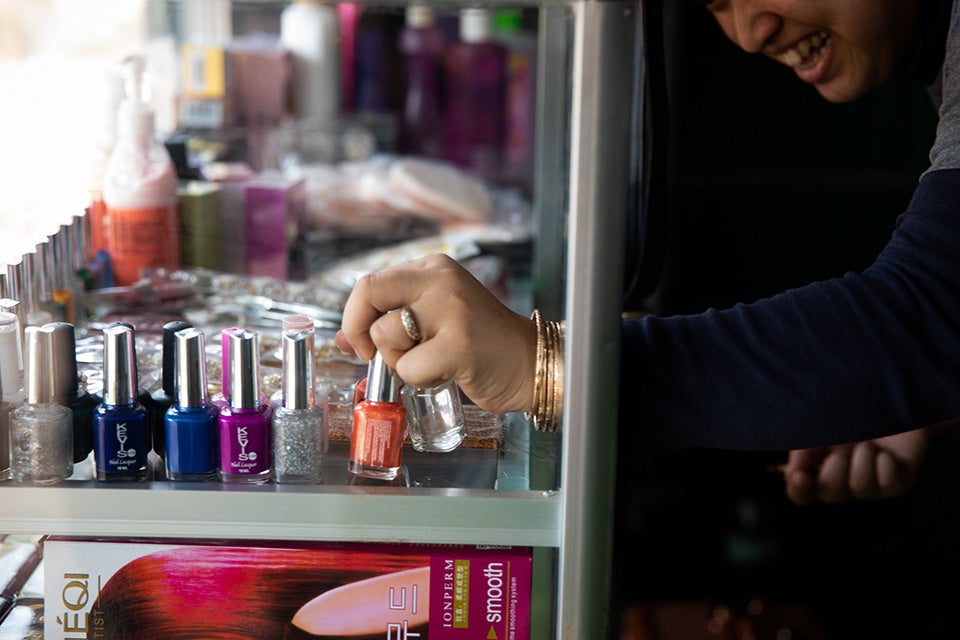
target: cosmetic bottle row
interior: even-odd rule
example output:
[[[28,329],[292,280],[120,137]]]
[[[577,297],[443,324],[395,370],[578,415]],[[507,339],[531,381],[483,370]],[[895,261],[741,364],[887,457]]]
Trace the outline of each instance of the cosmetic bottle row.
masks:
[[[283,319],[281,341],[282,387],[269,398],[261,388],[259,333],[238,326],[222,330],[222,391],[209,394],[204,331],[180,320],[163,326],[163,384],[151,394],[139,387],[134,325],[116,321],[102,329],[102,392],[90,394],[77,375],[74,326],[62,321],[24,328],[22,346],[16,316],[0,311],[0,384],[4,392],[0,417],[0,478],[24,484],[51,484],[70,479],[86,479],[80,470],[90,467],[97,482],[132,482],[163,478],[171,481],[315,484],[323,481],[324,464],[329,445],[326,396],[316,390],[314,328],[307,316],[291,315]],[[457,448],[465,437],[465,423],[457,385],[452,381],[430,390],[404,384],[378,355],[369,364],[368,375],[356,384],[348,473],[356,476],[392,480],[402,469],[402,451],[407,435],[418,452],[446,452]]]

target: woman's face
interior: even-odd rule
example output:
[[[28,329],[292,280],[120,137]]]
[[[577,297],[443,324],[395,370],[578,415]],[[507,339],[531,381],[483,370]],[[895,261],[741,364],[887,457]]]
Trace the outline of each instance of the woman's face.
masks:
[[[791,68],[800,80],[813,85],[823,97],[832,102],[848,102],[860,97],[888,80],[914,44],[918,0],[708,0],[707,6],[728,38],[747,52],[763,54]]]

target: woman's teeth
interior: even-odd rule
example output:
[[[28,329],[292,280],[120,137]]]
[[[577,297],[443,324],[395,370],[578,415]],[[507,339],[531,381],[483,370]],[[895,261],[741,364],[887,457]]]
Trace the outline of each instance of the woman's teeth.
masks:
[[[779,58],[782,63],[791,68],[799,65],[811,55],[816,53],[826,44],[829,39],[829,34],[825,31],[821,31],[800,41],[794,47],[780,55]]]

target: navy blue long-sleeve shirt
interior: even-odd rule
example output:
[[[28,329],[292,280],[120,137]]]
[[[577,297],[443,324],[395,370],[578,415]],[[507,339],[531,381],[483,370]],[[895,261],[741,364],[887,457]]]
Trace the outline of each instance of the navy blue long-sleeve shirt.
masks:
[[[909,430],[960,416],[960,2],[954,3],[942,71],[940,117],[929,169],[922,176],[906,212],[899,217],[890,241],[869,269],[791,290],[753,303],[693,315],[662,318],[652,316],[624,322],[620,396],[631,404],[621,412],[621,431],[661,447],[701,447],[772,451],[852,442]]]

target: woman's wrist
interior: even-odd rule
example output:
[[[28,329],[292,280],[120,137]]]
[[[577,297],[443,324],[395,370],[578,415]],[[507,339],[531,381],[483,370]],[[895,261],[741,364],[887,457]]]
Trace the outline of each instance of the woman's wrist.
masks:
[[[533,424],[536,429],[546,432],[555,432],[559,429],[563,413],[565,326],[563,322],[543,320],[539,310],[534,310],[531,318],[535,323],[537,335],[531,409],[524,414]]]

